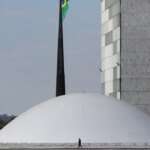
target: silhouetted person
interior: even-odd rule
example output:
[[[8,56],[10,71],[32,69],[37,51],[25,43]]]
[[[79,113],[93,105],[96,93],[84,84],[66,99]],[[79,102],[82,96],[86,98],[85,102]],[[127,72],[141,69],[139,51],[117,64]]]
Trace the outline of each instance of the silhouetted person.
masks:
[[[82,143],[80,137],[78,140],[78,146],[79,148],[82,147]]]

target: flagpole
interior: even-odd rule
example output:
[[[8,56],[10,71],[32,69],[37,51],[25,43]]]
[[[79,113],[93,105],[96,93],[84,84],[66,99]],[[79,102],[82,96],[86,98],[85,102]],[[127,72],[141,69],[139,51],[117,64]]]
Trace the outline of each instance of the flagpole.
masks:
[[[64,52],[63,37],[63,23],[62,14],[62,10],[61,3],[62,5],[62,0],[60,0],[59,5],[59,22],[58,37],[58,45],[57,60],[57,70],[56,85],[56,96],[66,95],[65,94],[65,78],[64,63]]]

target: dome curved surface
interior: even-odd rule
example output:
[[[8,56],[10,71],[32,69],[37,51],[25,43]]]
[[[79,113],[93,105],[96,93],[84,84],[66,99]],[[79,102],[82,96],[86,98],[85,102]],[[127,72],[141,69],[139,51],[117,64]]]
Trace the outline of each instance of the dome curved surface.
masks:
[[[86,143],[122,143],[145,142],[150,142],[150,119],[147,115],[140,111],[136,108],[125,103],[121,101],[116,101],[115,99],[97,94],[70,94],[72,95],[63,96],[51,99],[32,108],[26,112],[22,114],[0,131],[0,143],[73,143],[78,141],[80,137],[82,141]]]

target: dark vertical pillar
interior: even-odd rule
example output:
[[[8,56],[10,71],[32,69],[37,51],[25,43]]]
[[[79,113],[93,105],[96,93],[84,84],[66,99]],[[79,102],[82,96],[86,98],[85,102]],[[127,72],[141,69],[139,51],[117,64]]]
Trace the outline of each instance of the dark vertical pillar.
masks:
[[[62,12],[61,3],[62,5],[62,0],[60,0],[59,13],[59,24],[58,39],[58,47],[57,62],[57,75],[56,79],[57,77],[56,82],[56,96],[66,95],[65,94],[65,78],[64,63],[64,53],[63,38],[63,25]]]

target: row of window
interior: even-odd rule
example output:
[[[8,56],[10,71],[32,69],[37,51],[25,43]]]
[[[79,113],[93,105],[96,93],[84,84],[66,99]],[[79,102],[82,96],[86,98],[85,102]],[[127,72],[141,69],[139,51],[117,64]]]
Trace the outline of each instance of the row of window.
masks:
[[[111,55],[113,56],[106,58],[108,59],[103,59],[101,63],[101,68],[103,71],[107,70],[116,66],[120,66],[120,54],[118,53],[115,55]]]
[[[102,25],[102,35],[107,34],[105,33],[111,32],[111,31],[116,29],[116,28],[120,26],[120,12],[119,14],[115,16]]]
[[[117,28],[105,34],[105,44],[106,46],[113,42],[114,41],[118,40],[119,38],[120,40],[120,27]]]
[[[102,87],[104,94],[109,96],[110,94],[120,92],[120,79],[117,79],[115,80],[103,83],[102,86]]]
[[[120,50],[120,40],[119,40],[112,42],[112,43],[105,47],[102,47],[101,52],[101,58],[102,60],[107,59],[110,57],[112,57],[114,55],[118,54],[119,56]]]
[[[101,6],[103,7],[101,7],[102,13],[102,24],[106,23],[106,22],[114,17],[118,14],[120,13],[120,0],[117,0],[116,3],[115,3],[110,7],[106,9],[105,10],[105,6],[104,5],[106,4],[102,4]],[[103,2],[101,3],[105,3],[106,0]]]
[[[107,96],[111,96],[116,98],[119,99],[121,98],[121,96],[120,92],[114,92],[112,93],[111,93]]]
[[[120,79],[120,66],[116,66],[113,68],[111,68],[102,72],[101,75],[101,82],[103,83],[116,80],[116,79]]]
[[[120,0],[105,0],[105,9],[110,8],[110,7],[115,5],[117,2],[118,4]]]

